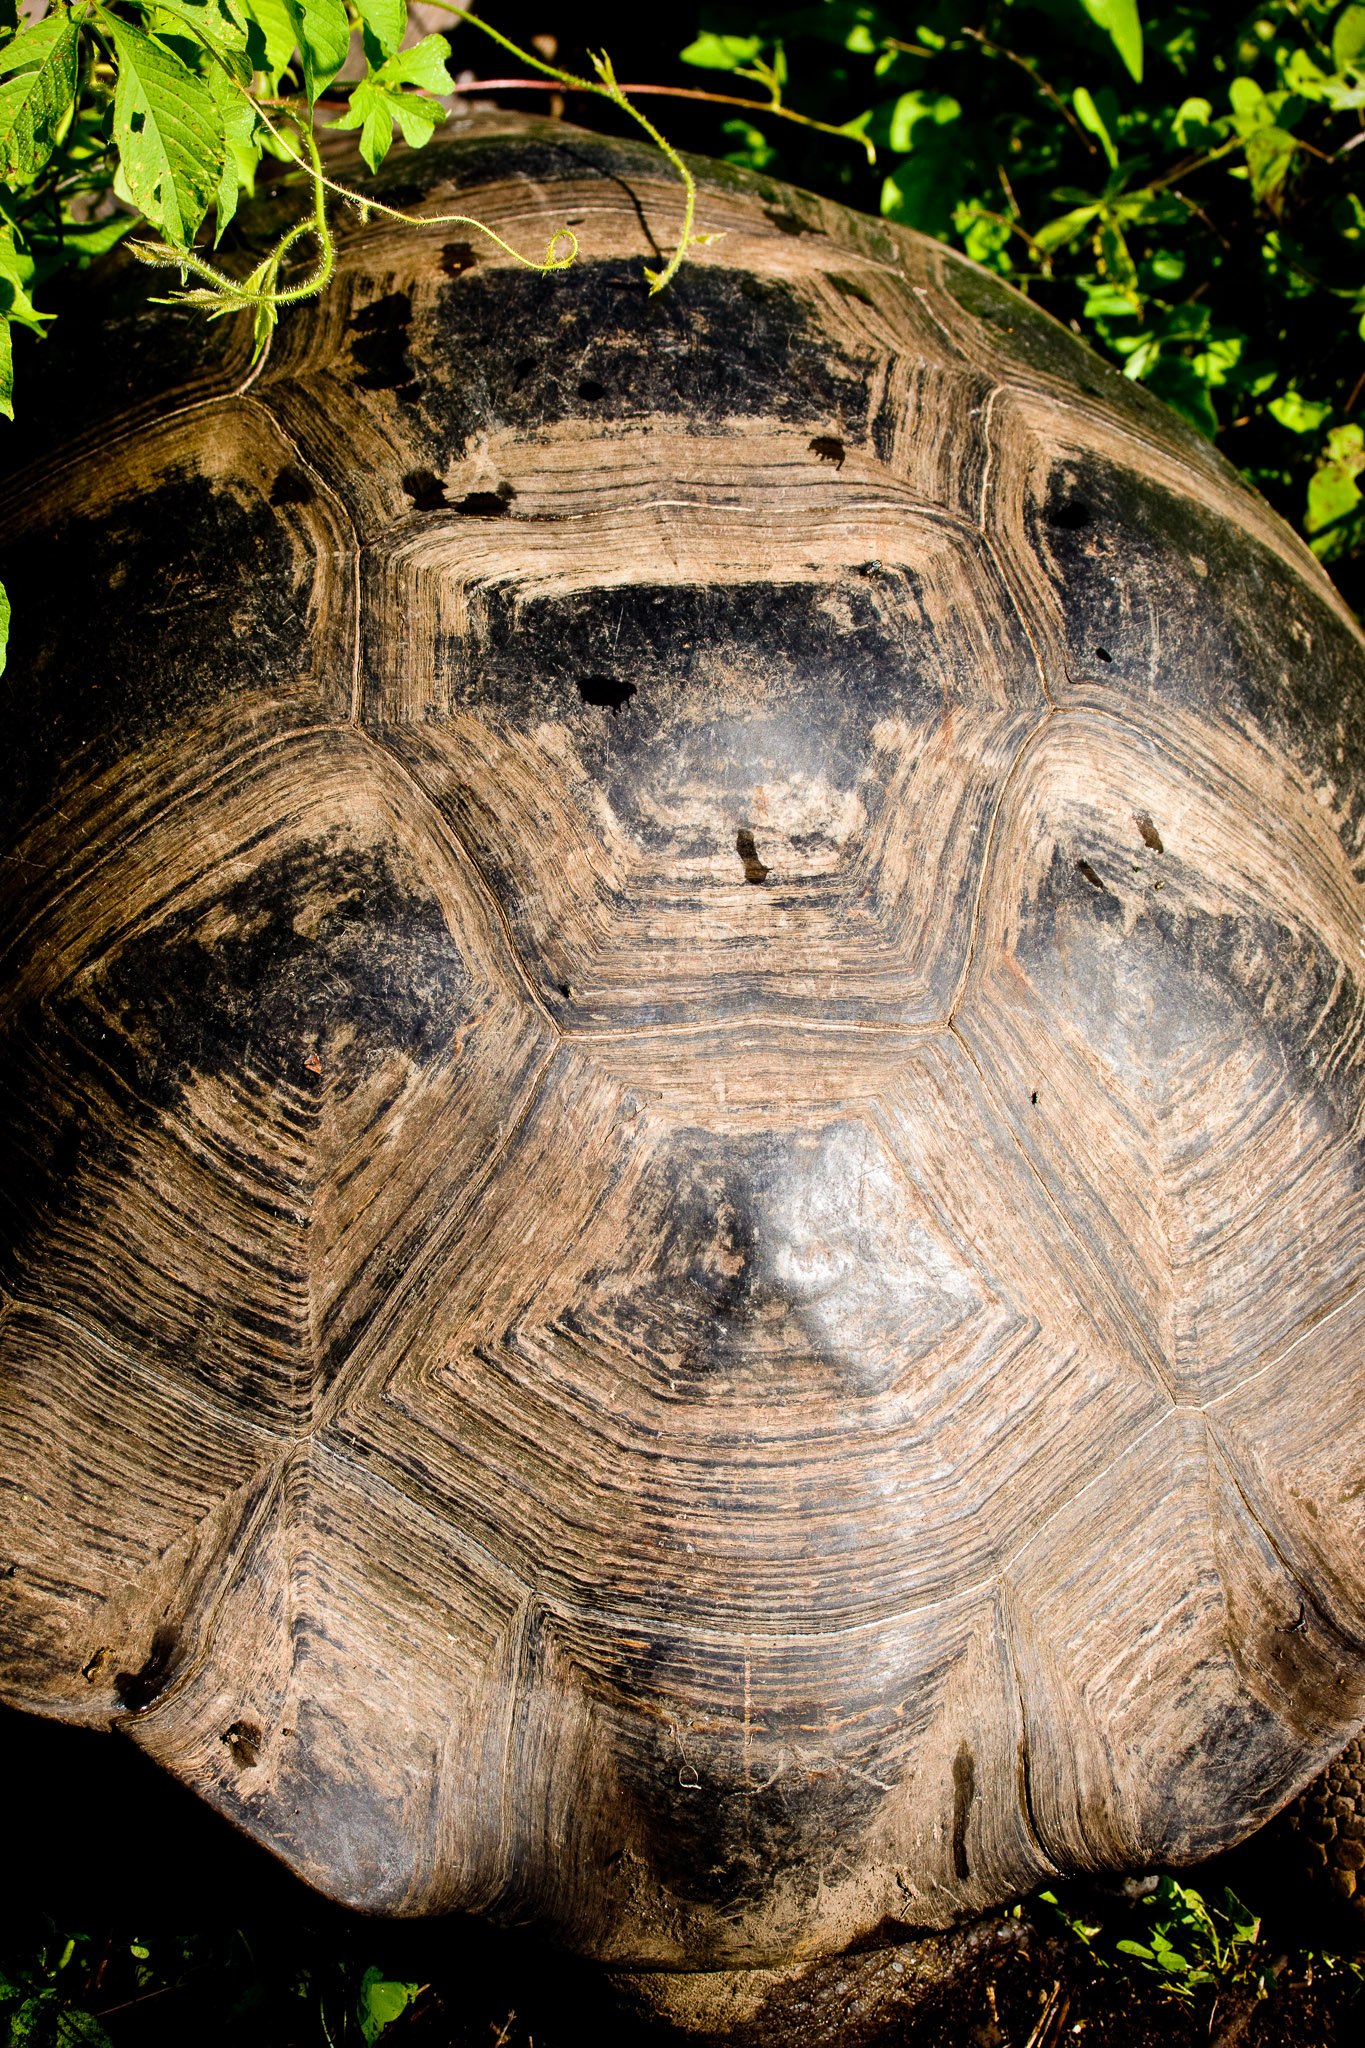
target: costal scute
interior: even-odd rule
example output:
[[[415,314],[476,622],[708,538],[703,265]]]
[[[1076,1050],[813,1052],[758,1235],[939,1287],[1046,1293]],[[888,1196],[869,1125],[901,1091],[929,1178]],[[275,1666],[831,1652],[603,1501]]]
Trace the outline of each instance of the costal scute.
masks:
[[[335,284],[287,318],[259,370],[240,335],[147,310],[137,279],[108,288],[106,409],[22,474],[6,550],[24,702],[10,786],[3,1350],[4,1695],[36,1711],[117,1725],[326,1892],[379,1911],[469,1910],[528,1921],[617,1964],[723,1966],[834,1948],[883,1926],[943,1926],[1062,1871],[1196,1858],[1240,1837],[1320,1769],[1364,1716],[1359,1115],[1363,678],[1359,635],[1312,560],[1203,442],[982,271],[913,236],[717,166],[701,190],[713,243],[650,299],[639,261],[677,222],[677,192],[649,154],[550,124],[478,124],[384,170],[377,189],[477,213],[519,247],[574,218],[581,263],[545,279],[433,229],[345,225]]]

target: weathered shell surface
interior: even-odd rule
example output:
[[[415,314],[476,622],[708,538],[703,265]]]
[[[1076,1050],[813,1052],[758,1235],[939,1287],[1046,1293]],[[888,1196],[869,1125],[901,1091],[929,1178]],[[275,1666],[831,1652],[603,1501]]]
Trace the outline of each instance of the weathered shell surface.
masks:
[[[142,280],[112,299],[106,372],[63,384],[59,328],[29,431],[65,435],[11,493],[7,951],[0,1592],[5,1697],[65,1718],[113,1722],[326,1891],[382,1911],[472,1910],[528,1921],[617,1962],[716,1965],[807,1954],[885,1925],[942,1925],[1064,1870],[1197,1857],[1237,1838],[1294,1793],[1365,1719],[1365,1215],[1360,1166],[1365,697],[1359,634],[1308,554],[1203,442],[1023,301],[945,249],[756,179],[708,172],[699,225],[724,234],[651,299],[641,270],[680,218],[673,177],[644,151],[536,123],[395,160],[376,189],[429,211],[470,211],[530,251],[568,217],[584,251],[568,275],[531,276],[467,230],[345,224],[335,285],[288,316],[258,374],[237,325],[142,311]]]

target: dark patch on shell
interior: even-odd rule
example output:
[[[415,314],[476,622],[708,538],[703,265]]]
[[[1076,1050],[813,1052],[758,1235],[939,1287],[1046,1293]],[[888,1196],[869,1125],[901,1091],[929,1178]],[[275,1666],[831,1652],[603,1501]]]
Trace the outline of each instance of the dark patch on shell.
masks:
[[[410,355],[409,346],[413,314],[410,293],[388,293],[353,316],[350,325],[354,335],[349,348],[357,371],[354,381],[360,388],[373,391],[392,391],[401,402],[414,403],[423,389]]]
[[[363,389],[392,390],[404,403],[418,400],[438,467],[459,456],[471,434],[494,424],[525,433],[580,414],[588,406],[614,421],[669,415],[709,427],[730,417],[795,423],[839,421],[845,438],[861,439],[867,427],[869,361],[844,353],[820,332],[811,310],[787,282],[716,268],[686,265],[665,294],[653,298],[643,289],[624,289],[620,263],[582,262],[565,275],[544,276],[506,268],[474,270],[441,287],[433,326],[419,333],[408,294],[389,294],[353,317],[352,353]],[[520,356],[506,346],[508,335],[535,336],[535,350]],[[425,366],[420,380],[414,366],[414,352]]]
[[[139,1712],[150,1706],[164,1693],[171,1681],[173,1666],[180,1646],[178,1632],[172,1627],[164,1626],[156,1630],[148,1655],[137,1671],[119,1671],[114,1678],[115,1693],[121,1705],[130,1712]]]
[[[1221,510],[1094,456],[1076,456],[1054,472],[1035,538],[1039,557],[1052,564],[1065,625],[1068,673],[1117,708],[1139,707],[1148,699],[1224,724],[1262,730],[1315,782],[1339,790],[1340,831],[1350,859],[1355,859],[1365,819],[1365,695],[1358,689],[1359,642],[1328,597]],[[1084,523],[1074,516],[1078,503],[1087,508]]]
[[[130,749],[164,735],[229,693],[291,686],[307,664],[310,609],[289,527],[262,499],[247,501],[198,474],[181,470],[132,502],[98,516],[73,518],[55,533],[41,531],[15,539],[5,550],[0,575],[15,597],[8,675],[24,678],[23,691],[9,690],[6,773],[0,815],[18,822],[44,798],[55,773],[85,756],[92,771],[113,765]]]
[[[70,1031],[125,1077],[129,1090],[150,1103],[169,1104],[197,1077],[253,1066],[263,1075],[277,1074],[347,1089],[394,1050],[420,1065],[438,1056],[453,1033],[469,993],[469,976],[437,902],[404,858],[391,849],[354,847],[339,835],[293,843],[205,902],[172,912],[150,930],[131,939],[88,974],[62,1008]]]

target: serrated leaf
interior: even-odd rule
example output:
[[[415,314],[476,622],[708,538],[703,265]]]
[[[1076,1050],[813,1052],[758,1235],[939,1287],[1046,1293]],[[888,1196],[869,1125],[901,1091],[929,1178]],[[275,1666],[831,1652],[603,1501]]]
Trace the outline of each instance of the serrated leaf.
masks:
[[[216,246],[233,217],[242,191],[253,196],[255,174],[260,162],[261,150],[257,135],[257,119],[254,105],[221,70],[210,73],[210,83],[223,125],[225,145],[223,164],[215,201],[216,210],[214,240]]]
[[[456,86],[447,69],[450,47],[442,36],[430,35],[409,49],[400,51],[386,61],[377,75],[390,85],[406,84],[421,87],[433,93],[452,93]]]
[[[1081,4],[1092,21],[1109,36],[1120,58],[1136,82],[1140,83],[1143,75],[1143,34],[1136,0],[1081,0]]]
[[[52,49],[63,37],[74,33],[74,26],[67,14],[50,15],[35,25],[21,27],[0,50],[0,76],[46,61]]]
[[[247,56],[248,30],[246,21],[233,0],[166,0],[166,4],[158,6],[151,12],[150,25],[154,33],[160,36],[196,37],[208,45],[228,68],[245,83],[249,82],[251,66]]]
[[[62,123],[76,96],[77,28],[69,16],[52,16],[19,34],[0,53],[0,77],[13,72],[0,87],[0,177],[25,179],[33,176],[49,158]]]
[[[344,63],[349,47],[350,23],[343,0],[282,0],[292,26],[301,61],[308,101],[313,104]]]
[[[114,44],[118,64],[115,88],[114,131],[122,190],[171,244],[184,247],[190,242],[218,188],[225,151],[222,117],[207,81],[192,70],[172,50],[100,8],[97,17]]]
[[[443,109],[431,101],[412,94],[402,94],[377,85],[372,81],[362,81],[353,91],[346,115],[333,124],[337,128],[361,128],[360,152],[371,170],[377,170],[391,146],[395,120],[409,146],[420,147],[428,140],[434,128],[443,117]]]
[[[157,6],[152,13],[153,26],[156,33],[184,33],[187,26],[220,52],[245,50],[247,39],[246,21],[231,0],[165,0],[165,4]]]
[[[406,0],[355,0],[356,10],[385,58],[398,51],[407,27],[407,11]]]

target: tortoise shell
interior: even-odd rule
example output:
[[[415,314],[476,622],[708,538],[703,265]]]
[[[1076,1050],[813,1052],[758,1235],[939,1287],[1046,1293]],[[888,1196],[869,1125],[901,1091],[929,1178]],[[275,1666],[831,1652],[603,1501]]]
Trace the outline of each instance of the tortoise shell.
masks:
[[[290,312],[255,370],[244,325],[148,308],[146,278],[114,264],[100,330],[69,319],[27,381],[30,463],[11,491],[4,570],[17,604],[9,715],[3,1324],[3,1696],[36,1712],[119,1728],[325,1892],[379,1912],[485,1912],[621,1964],[722,1967],[830,1949],[883,1927],[944,1925],[1062,1872],[1195,1859],[1234,1841],[1294,1795],[1365,1717],[1361,1114],[1365,692],[1361,637],[1316,562],[1208,445],[1022,298],[946,248],[724,166],[700,167],[702,249],[657,298],[642,273],[679,227],[679,187],[652,153],[550,124],[501,120],[394,158],[370,189],[394,204],[474,214],[529,251],[569,220],[583,252],[565,275],[528,273],[470,231],[344,219],[334,285]]]

